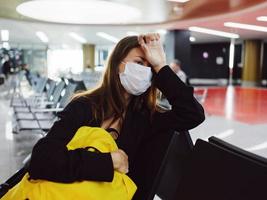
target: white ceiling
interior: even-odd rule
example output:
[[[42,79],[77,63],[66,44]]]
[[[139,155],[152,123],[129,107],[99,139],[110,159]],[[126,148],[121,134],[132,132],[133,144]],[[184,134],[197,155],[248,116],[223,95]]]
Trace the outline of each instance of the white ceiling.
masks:
[[[56,45],[60,45],[64,44],[72,46],[80,45],[78,42],[69,36],[69,32],[74,32],[80,35],[86,39],[88,43],[100,45],[108,45],[113,43],[95,35],[98,32],[105,32],[119,38],[125,37],[128,30],[140,33],[154,31],[148,27],[144,27],[130,26],[131,27],[121,26],[115,27],[111,26],[107,26],[71,25],[54,24],[38,22],[32,22],[22,21],[7,19],[0,19],[0,25],[1,29],[8,29],[10,33],[10,43],[17,44],[27,44],[38,45],[43,44],[36,35],[35,32],[37,31],[41,31],[45,32],[49,39],[49,44]]]
[[[160,29],[186,29],[190,26],[200,26],[213,29],[237,33],[241,35],[241,39],[254,38],[259,38],[263,39],[267,38],[267,33],[251,31],[247,31],[238,29],[234,30],[223,26],[224,21],[230,21],[262,25],[266,26],[267,22],[257,22],[256,17],[260,15],[267,15],[267,1],[265,2],[250,8],[232,13],[229,13],[221,15],[195,19],[187,20],[177,20],[169,22],[141,25],[125,25],[119,26],[113,25],[73,25],[49,23],[37,21],[22,20],[14,19],[0,18],[0,29],[8,29],[10,32],[10,44],[19,47],[36,47],[44,45],[35,34],[36,31],[42,31],[46,33],[49,39],[49,46],[53,47],[57,46],[61,48],[63,43],[73,48],[80,47],[80,44],[68,35],[69,32],[75,32],[86,38],[88,43],[99,45],[110,45],[113,43],[96,36],[96,32],[105,32],[119,38],[126,36],[127,31],[133,31],[141,33],[151,32]],[[134,0],[139,5],[144,5],[143,7],[147,9],[147,15],[150,20],[157,15],[162,10],[162,0],[148,0],[144,1],[140,0]],[[220,37],[197,33],[191,33],[196,38],[198,43],[201,42],[212,42],[229,41],[229,39]],[[158,11],[157,12],[151,13],[148,8],[150,6],[154,6],[152,10]],[[2,5],[0,0],[0,10]],[[119,0],[123,2],[128,0]],[[156,3],[161,6],[155,6]],[[166,5],[167,12],[169,8]]]

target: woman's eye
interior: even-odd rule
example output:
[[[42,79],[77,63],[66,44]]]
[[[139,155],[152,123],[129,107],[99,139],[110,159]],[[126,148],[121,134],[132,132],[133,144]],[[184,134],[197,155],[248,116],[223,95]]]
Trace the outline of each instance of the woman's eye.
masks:
[[[136,61],[137,64],[143,65],[143,62],[141,61]]]

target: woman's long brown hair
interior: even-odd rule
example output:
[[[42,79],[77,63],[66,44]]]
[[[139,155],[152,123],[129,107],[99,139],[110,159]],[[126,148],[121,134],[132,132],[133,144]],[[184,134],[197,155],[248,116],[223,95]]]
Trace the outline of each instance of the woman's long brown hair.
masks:
[[[90,100],[92,107],[93,120],[99,120],[102,122],[107,119],[113,117],[114,120],[119,119],[123,120],[123,115],[127,108],[126,101],[124,95],[125,91],[120,81],[119,76],[119,66],[122,60],[127,56],[130,51],[134,48],[140,47],[137,36],[128,36],[119,41],[109,58],[106,70],[104,74],[103,80],[100,86],[94,90],[90,91],[86,91],[82,93],[76,94],[73,99],[84,97]],[[154,85],[152,79],[152,85],[146,92],[139,96],[135,96],[132,100],[133,110],[139,112],[147,108],[150,112],[151,116],[155,112],[156,106],[156,88]]]

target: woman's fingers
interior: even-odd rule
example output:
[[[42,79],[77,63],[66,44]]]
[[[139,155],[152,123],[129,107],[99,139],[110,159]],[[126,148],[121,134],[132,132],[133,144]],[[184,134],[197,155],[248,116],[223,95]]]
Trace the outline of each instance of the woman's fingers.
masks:
[[[145,44],[153,44],[153,42],[160,41],[160,35],[157,33],[149,33],[151,34],[141,35],[138,37],[138,41],[141,46]]]
[[[160,35],[157,33],[149,33],[151,34],[141,35],[138,37],[138,41],[142,49],[143,50],[147,60],[152,66],[157,73],[162,67],[166,65],[166,58],[164,50],[160,40]]]
[[[145,36],[141,35],[138,37],[138,41],[141,46],[143,46],[145,44],[144,37]]]
[[[160,34],[156,33],[156,36],[157,40],[160,40]]]
[[[119,149],[118,150],[126,160],[128,160],[128,156],[127,155],[123,150]]]
[[[129,169],[128,157],[127,154],[122,150],[121,149],[117,150],[121,153],[122,159],[122,163],[119,169],[118,170],[123,173],[128,173]]]
[[[119,149],[117,151],[111,152],[111,155],[113,163],[114,169],[122,173],[128,173],[129,169],[128,157],[126,153],[123,150]]]
[[[149,53],[148,52],[148,48],[145,42],[144,38],[145,36],[144,35],[140,35],[138,38],[138,41],[141,47],[145,54]]]
[[[144,41],[144,35],[139,35],[138,37],[138,41],[141,46],[141,42],[142,44]]]
[[[145,39],[146,43],[150,43],[150,42],[159,40],[160,39],[160,35],[157,33],[150,33],[145,35]]]

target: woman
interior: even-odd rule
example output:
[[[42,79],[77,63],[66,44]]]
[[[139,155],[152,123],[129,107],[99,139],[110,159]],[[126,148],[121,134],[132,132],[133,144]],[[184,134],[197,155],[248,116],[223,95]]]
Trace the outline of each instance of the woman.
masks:
[[[112,181],[114,170],[125,173],[135,182],[138,188],[134,199],[146,199],[153,182],[154,174],[158,167],[151,164],[154,152],[149,143],[156,138],[171,138],[168,134],[169,130],[188,130],[197,126],[205,119],[203,109],[193,96],[193,89],[185,85],[166,64],[166,60],[159,34],[146,34],[148,35],[126,37],[117,44],[109,60],[102,84],[99,88],[78,95],[70,102],[63,112],[59,113],[59,119],[52,127],[45,138],[42,139],[34,146],[29,172],[32,179],[44,179],[59,182],[71,182],[83,180],[104,181]],[[68,151],[66,145],[73,137],[77,129],[82,126],[101,127],[109,131],[117,143],[119,150],[114,152],[95,154],[83,149]],[[159,112],[156,103],[156,88],[160,89],[172,105],[172,110],[165,112]]]

